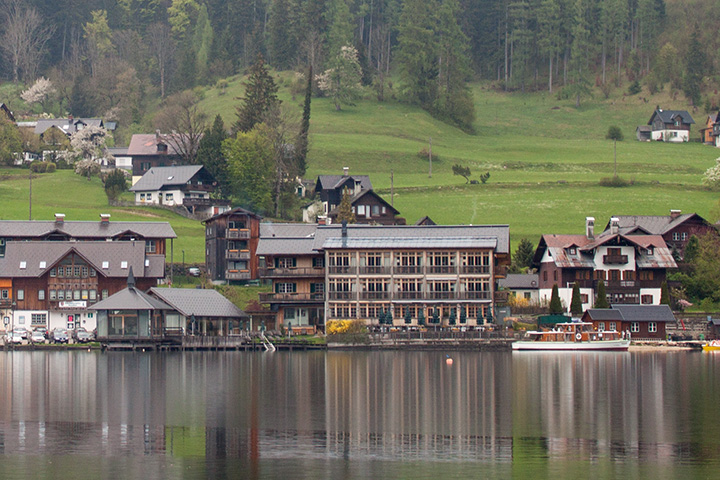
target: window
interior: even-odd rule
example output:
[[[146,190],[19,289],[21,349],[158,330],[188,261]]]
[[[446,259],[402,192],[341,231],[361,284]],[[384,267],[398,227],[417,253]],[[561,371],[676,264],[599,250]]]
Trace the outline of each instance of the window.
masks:
[[[655,322],[649,322],[648,325],[648,332],[651,333],[656,333],[657,331],[657,323]]]
[[[31,325],[36,326],[45,326],[46,324],[46,314],[42,313],[35,313],[31,314]]]
[[[603,322],[599,322],[597,326],[598,331],[601,332],[605,331],[605,323]]]
[[[89,300],[92,301],[96,301],[97,297],[97,291],[93,289],[94,290],[89,290],[88,294],[89,296]]]
[[[672,240],[675,241],[680,241],[680,233],[678,232],[673,232],[672,236]]]
[[[357,210],[358,215],[364,216],[365,214],[365,205],[358,205]]]
[[[101,297],[103,300],[107,298],[108,296],[108,291],[107,289],[103,289],[101,293]]]
[[[121,261],[121,269],[127,269],[128,267],[128,262],[126,261]]]
[[[612,281],[619,281],[621,276],[621,274],[620,270],[611,270],[607,273],[609,273],[609,280]]]
[[[569,247],[569,254],[572,255],[576,255],[576,249],[575,247],[571,247],[570,249]]]
[[[688,238],[688,233],[686,232],[682,232],[681,235],[681,239],[682,241],[686,241]]]
[[[295,266],[296,262],[295,258],[289,257],[282,257],[276,259],[276,268],[291,268]]]
[[[612,331],[616,331],[617,329],[617,327],[616,322],[610,322],[609,325],[609,330]]]
[[[373,205],[372,208],[372,215],[374,216],[378,216],[380,213],[380,209],[379,205]]]
[[[641,298],[641,303],[644,304],[653,304],[653,299],[654,301],[653,295],[642,295]]]
[[[145,248],[145,252],[148,253],[152,254],[156,253],[156,241],[152,240],[147,240],[146,243]]]
[[[57,293],[57,300],[59,300],[61,301],[65,299],[65,294],[64,296],[65,291],[63,290],[58,290]]]
[[[0,290],[0,299],[9,299],[9,290],[7,289],[4,289]]]
[[[86,278],[87,276],[88,278],[88,267],[86,266],[82,266],[82,277]]]
[[[81,275],[81,267],[79,266],[75,266],[74,269],[73,274],[74,272],[74,277],[80,277]]]
[[[524,292],[524,297],[526,300],[530,300],[532,299],[532,295],[531,292]]]
[[[53,301],[57,299],[56,290],[49,290],[49,300]]]
[[[638,272],[639,281],[640,280],[653,280],[653,271],[649,270],[645,271],[642,271]]]
[[[284,320],[288,321],[290,320],[294,320],[296,317],[296,309],[294,308],[285,308],[284,311]]]
[[[632,322],[631,325],[631,332],[633,333],[637,333],[640,331],[639,322]]]
[[[89,275],[90,277],[94,277],[96,276],[96,272],[95,269],[91,268],[89,270]]]
[[[88,300],[88,290],[81,290],[81,299],[84,300]]]
[[[52,268],[50,271],[50,277],[56,277],[57,272],[55,268]]]
[[[4,238],[0,238],[0,257],[4,257],[5,253],[5,240]]]
[[[65,273],[64,273],[65,271],[63,266],[59,266],[57,269],[57,276],[60,277],[64,277]]]
[[[580,294],[581,303],[583,304],[587,304],[589,301],[588,295],[586,294]]]
[[[314,258],[313,259],[313,267],[316,268],[323,268],[324,266],[324,261],[325,261],[324,257],[316,257]]]
[[[165,196],[165,200],[168,202],[173,201],[173,194],[171,193],[166,193]]]
[[[275,286],[275,292],[278,293],[292,293],[296,292],[297,287],[296,283],[276,283]]]
[[[17,300],[21,300],[20,301],[24,300],[24,290],[22,289],[18,289],[17,292]]]
[[[42,301],[45,300],[45,290],[41,289],[42,290],[38,290],[38,300]]]
[[[81,291],[79,290],[74,290],[73,293],[73,300],[80,300],[81,298]]]
[[[548,273],[549,272],[545,271],[543,273],[543,281],[547,282],[548,280]]]
[[[554,272],[553,270],[553,279],[556,283],[558,279],[558,273],[556,269]]]

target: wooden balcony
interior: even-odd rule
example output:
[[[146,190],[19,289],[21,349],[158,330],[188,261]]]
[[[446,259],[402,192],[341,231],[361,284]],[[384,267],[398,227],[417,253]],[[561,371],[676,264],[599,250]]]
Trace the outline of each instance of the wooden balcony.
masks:
[[[383,266],[359,266],[359,275],[391,275],[391,267]]]
[[[503,304],[507,303],[509,296],[510,291],[495,291],[494,294],[494,302],[496,303]]]
[[[231,239],[250,239],[250,229],[228,229],[227,232],[226,238]]]
[[[357,295],[356,292],[342,291],[329,291],[328,294],[328,300],[340,300],[353,301],[357,299]]]
[[[628,255],[603,255],[603,260],[604,264],[608,265],[613,264],[627,264],[628,262]]]
[[[311,277],[324,277],[324,268],[308,267],[291,267],[289,268],[266,268],[260,269],[259,275],[264,278],[295,278],[304,277],[302,278]]]
[[[12,305],[12,299],[0,299],[0,308],[10,308]]]
[[[360,292],[360,300],[385,300],[390,298],[390,292],[384,291],[373,291],[371,292]]]
[[[471,274],[490,275],[490,265],[466,265],[460,267],[460,274]]]
[[[425,293],[425,298],[433,300],[444,300],[455,299],[457,296],[457,292],[451,291],[433,291]]]
[[[457,298],[460,300],[491,300],[491,291],[466,291],[464,292],[458,292]]]
[[[324,301],[324,293],[259,293],[259,301],[262,303],[320,303]]]
[[[251,255],[249,250],[240,250],[232,249],[226,251],[226,258],[230,260],[250,260]]]
[[[328,269],[328,274],[338,274],[357,275],[357,267],[353,266],[330,266],[326,268]]]
[[[247,270],[226,270],[225,275],[226,280],[247,280],[251,279],[251,273]]]
[[[426,268],[426,272],[428,275],[437,274],[457,274],[457,267],[453,265],[437,265],[435,266],[429,266]]]
[[[419,265],[399,265],[394,267],[394,275],[420,275],[424,273],[423,266]]]
[[[398,300],[422,299],[424,294],[420,291],[403,291],[394,293],[394,298]]]

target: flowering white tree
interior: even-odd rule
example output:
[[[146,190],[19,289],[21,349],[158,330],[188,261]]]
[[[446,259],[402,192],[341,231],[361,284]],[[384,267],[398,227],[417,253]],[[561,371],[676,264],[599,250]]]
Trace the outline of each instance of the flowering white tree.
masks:
[[[88,181],[92,174],[98,174],[100,171],[100,165],[97,160],[104,158],[105,154],[105,143],[107,132],[104,128],[92,126],[88,126],[72,134],[70,141],[72,150],[68,155],[68,161],[75,161],[75,173],[88,176]]]
[[[44,103],[50,96],[56,92],[56,91],[50,80],[40,76],[31,87],[21,93],[21,97],[27,104],[40,103],[44,111]]]
[[[319,75],[315,77],[319,89],[325,92],[333,99],[337,111],[340,111],[342,105],[354,105],[354,101],[360,98],[361,91],[361,87],[360,83],[362,74],[360,65],[358,60],[357,51],[354,47],[347,45],[342,47],[339,55],[333,58],[330,63],[331,68]]]
[[[708,187],[715,189],[720,187],[720,157],[716,159],[716,165],[708,169],[705,173],[703,177],[703,184]]]

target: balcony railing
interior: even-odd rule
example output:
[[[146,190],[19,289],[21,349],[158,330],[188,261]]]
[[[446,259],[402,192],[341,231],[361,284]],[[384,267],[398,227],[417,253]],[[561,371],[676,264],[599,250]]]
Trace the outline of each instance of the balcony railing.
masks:
[[[381,266],[359,266],[359,273],[362,275],[390,275],[391,271],[391,267]]]
[[[324,277],[324,268],[306,267],[291,267],[289,268],[266,268],[260,269],[259,273],[261,277],[269,278],[282,277]]]
[[[495,291],[494,294],[494,302],[499,303],[507,303],[509,296],[510,291]]]
[[[367,292],[360,292],[360,300],[384,300],[390,298],[390,292],[382,291],[371,291]]]
[[[394,293],[394,298],[400,300],[419,299],[423,298],[424,293],[420,291],[402,291]]]
[[[460,300],[491,300],[491,291],[466,291],[464,292],[458,292],[457,298]]]
[[[455,299],[457,292],[451,291],[433,291],[425,293],[425,298],[434,300]]]
[[[490,274],[490,265],[466,265],[460,267],[460,274]]]
[[[226,270],[225,275],[226,280],[250,280],[251,276],[250,272],[246,270]]]
[[[250,233],[249,229],[228,229],[227,232],[227,238],[232,239],[249,239],[250,237]]]
[[[356,300],[357,298],[356,292],[342,291],[329,291],[328,294],[328,300]]]
[[[397,275],[419,274],[423,274],[423,266],[419,265],[399,265],[394,267],[394,274]]]
[[[324,295],[321,291],[317,293],[259,293],[259,299],[261,303],[290,302],[324,302]]]
[[[326,268],[328,269],[328,274],[346,274],[355,275],[357,272],[357,267],[353,266],[330,266]]]
[[[428,274],[456,274],[457,270],[455,265],[436,265],[434,266],[428,266],[426,270]]]
[[[612,255],[608,254],[603,256],[603,260],[604,264],[627,264],[628,262],[628,255]]]
[[[249,250],[241,250],[231,249],[226,251],[226,258],[232,260],[249,260],[251,256]]]

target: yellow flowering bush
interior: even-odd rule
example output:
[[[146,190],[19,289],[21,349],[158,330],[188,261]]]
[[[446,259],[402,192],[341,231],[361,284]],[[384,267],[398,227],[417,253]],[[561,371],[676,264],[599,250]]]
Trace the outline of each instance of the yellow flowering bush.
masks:
[[[352,324],[352,320],[329,320],[326,325],[326,334],[331,335],[347,333],[350,328]]]

